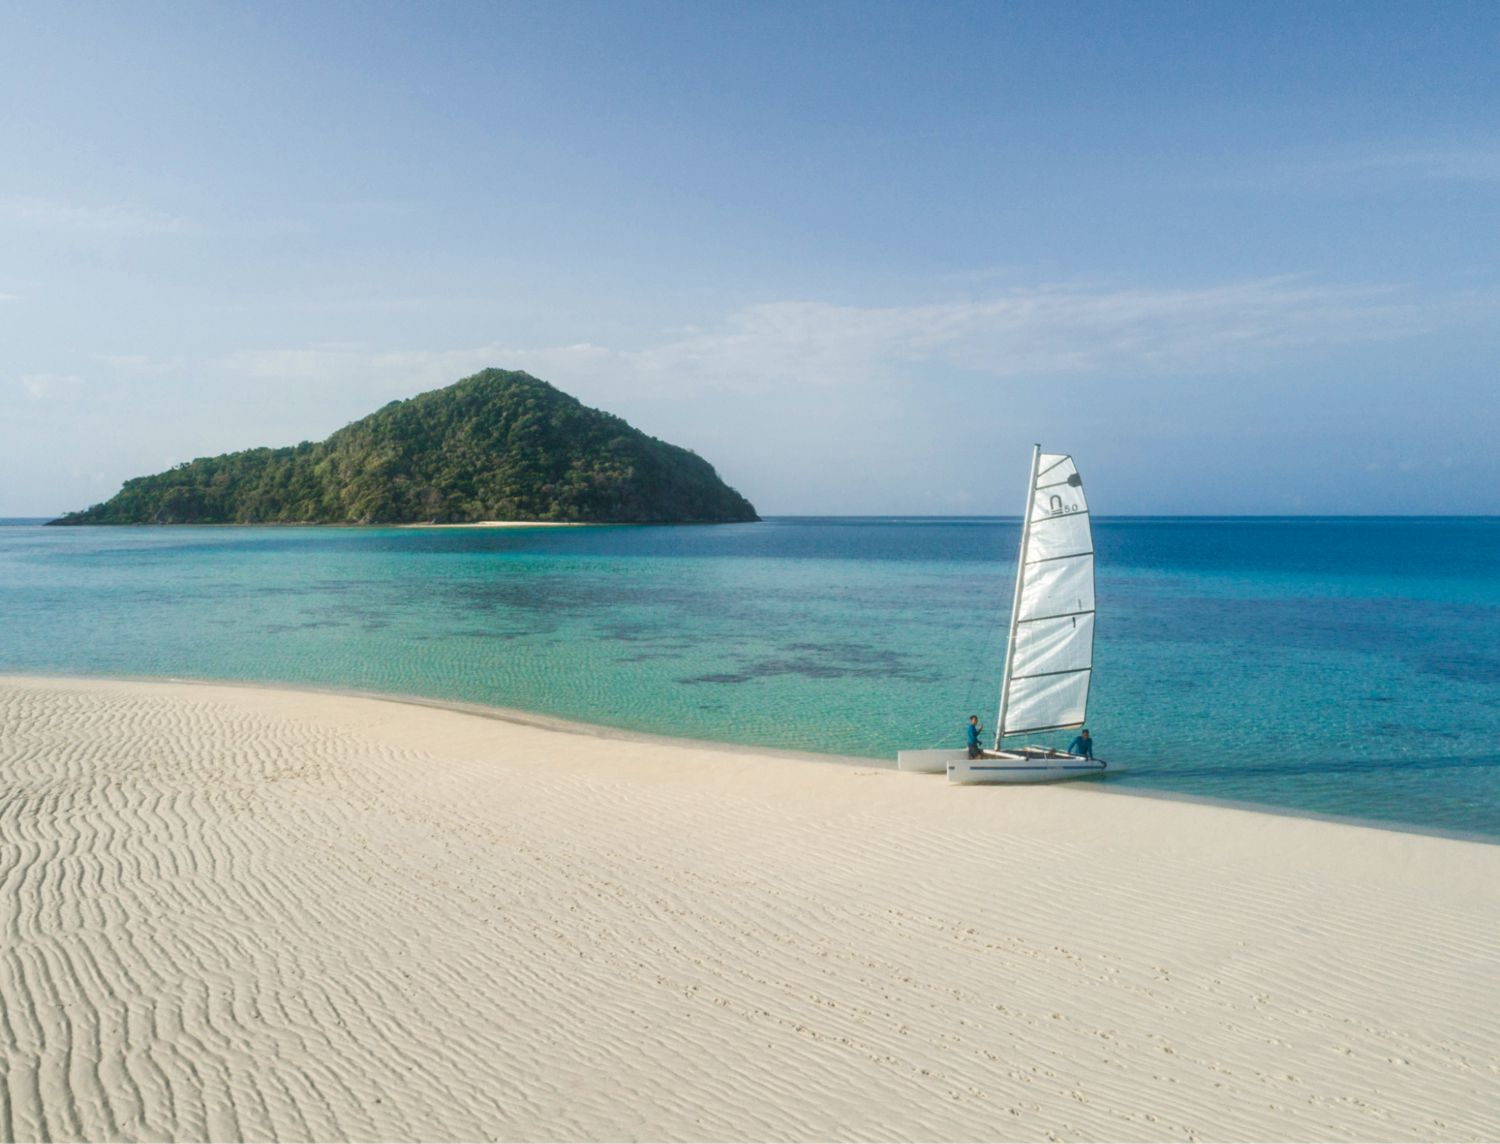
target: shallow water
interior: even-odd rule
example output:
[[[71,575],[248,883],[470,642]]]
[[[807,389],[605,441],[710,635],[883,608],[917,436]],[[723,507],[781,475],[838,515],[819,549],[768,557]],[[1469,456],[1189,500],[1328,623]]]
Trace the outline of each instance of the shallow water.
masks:
[[[1019,523],[1000,519],[778,518],[757,525],[501,530],[0,527],[0,671],[189,676],[345,687],[502,705],[656,733],[891,759],[900,747],[959,744],[968,713],[993,723]],[[1096,519],[1099,615],[1090,724],[1100,754],[1131,768],[1118,784],[1500,837],[1500,519]]]

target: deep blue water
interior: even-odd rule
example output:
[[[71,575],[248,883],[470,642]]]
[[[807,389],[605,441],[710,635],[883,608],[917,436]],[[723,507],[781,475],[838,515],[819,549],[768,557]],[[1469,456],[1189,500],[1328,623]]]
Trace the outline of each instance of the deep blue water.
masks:
[[[188,676],[326,685],[497,704],[653,732],[890,759],[898,748],[958,743],[968,713],[993,721],[1019,524],[1009,519],[779,518],[758,525],[504,530],[0,527],[0,670]],[[1099,616],[1090,725],[1101,754],[1130,766],[1118,784],[1500,837],[1500,520],[1444,518],[1096,519]]]

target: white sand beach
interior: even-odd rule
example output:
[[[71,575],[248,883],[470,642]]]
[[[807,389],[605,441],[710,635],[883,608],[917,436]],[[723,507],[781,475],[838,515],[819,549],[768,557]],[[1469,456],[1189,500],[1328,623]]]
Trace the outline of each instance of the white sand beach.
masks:
[[[1096,787],[956,788],[933,776],[565,730],[413,704],[247,686],[0,678],[1,1137],[6,1139],[1209,1140],[1497,1140],[1500,1129],[1500,846],[1126,795]]]
[[[398,528],[413,529],[513,529],[601,527],[591,522],[567,521],[511,521],[489,520],[475,522],[453,523],[406,523],[397,525]]]

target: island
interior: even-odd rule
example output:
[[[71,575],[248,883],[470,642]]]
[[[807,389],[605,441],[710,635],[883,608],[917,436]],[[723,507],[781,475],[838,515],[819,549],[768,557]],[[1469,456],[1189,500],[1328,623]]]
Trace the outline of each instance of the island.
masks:
[[[282,448],[257,448],[185,462],[163,472],[130,480],[109,500],[50,522],[59,525],[120,524],[457,524],[496,521],[607,523],[719,523],[758,521],[753,505],[720,479],[712,465],[691,451],[650,437],[618,417],[591,407],[525,372],[488,369],[449,386],[394,402],[318,441]]]

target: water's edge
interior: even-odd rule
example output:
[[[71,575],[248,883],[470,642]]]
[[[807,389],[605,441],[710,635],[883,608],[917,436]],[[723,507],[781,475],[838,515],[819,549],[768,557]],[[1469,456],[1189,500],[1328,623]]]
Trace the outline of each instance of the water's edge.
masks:
[[[653,744],[675,748],[689,748],[729,755],[748,755],[835,766],[871,768],[899,774],[892,760],[815,752],[657,734],[562,718],[538,712],[416,695],[274,682],[195,677],[48,672],[40,674],[0,671],[0,681],[35,683],[91,681],[213,687],[264,692],[315,695],[366,700],[445,711],[537,729],[604,740]],[[1070,791],[1207,806],[1239,812],[1492,846],[1500,846],[1500,841],[1484,834],[1349,815],[1339,815],[1261,803],[1143,787],[1122,788],[1102,777],[1065,784]],[[975,787],[958,787],[965,792],[1004,792],[1005,786]]]

